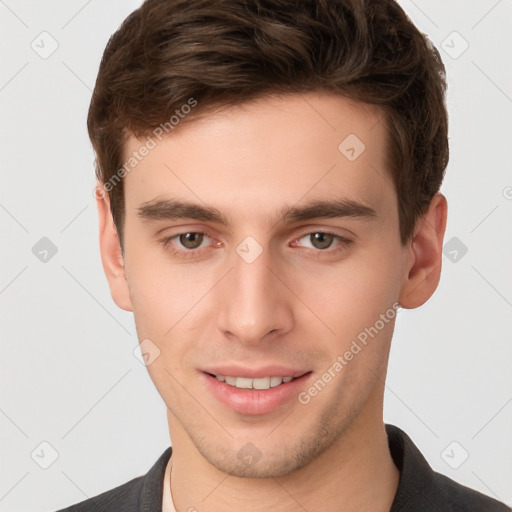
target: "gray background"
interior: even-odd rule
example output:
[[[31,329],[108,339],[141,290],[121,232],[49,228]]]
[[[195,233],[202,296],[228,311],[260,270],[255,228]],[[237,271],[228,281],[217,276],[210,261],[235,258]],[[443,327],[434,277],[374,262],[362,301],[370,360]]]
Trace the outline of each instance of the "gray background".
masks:
[[[134,352],[137,342],[132,315],[118,309],[112,301],[100,263],[95,205],[92,191],[94,183],[93,154],[86,132],[86,114],[99,63],[107,38],[141,1],[113,0],[31,1],[0,0],[0,115],[1,167],[0,210],[1,241],[0,282],[1,319],[0,416],[1,448],[0,511],[50,511],[97,494],[146,472],[169,443],[164,405]],[[512,303],[512,174],[510,170],[512,133],[511,0],[460,1],[401,1],[402,5],[421,30],[429,35],[439,49],[448,68],[451,156],[443,191],[449,199],[449,212],[442,282],[432,299],[422,309],[400,312],[391,356],[384,419],[405,429],[435,469],[460,482],[512,504],[512,379],[511,375]]]

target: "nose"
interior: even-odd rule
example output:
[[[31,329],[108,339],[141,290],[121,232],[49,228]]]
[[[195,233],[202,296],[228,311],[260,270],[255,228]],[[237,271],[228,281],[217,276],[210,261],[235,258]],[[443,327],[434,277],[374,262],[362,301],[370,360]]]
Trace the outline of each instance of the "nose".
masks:
[[[217,325],[224,335],[247,345],[253,345],[274,339],[292,330],[294,325],[292,297],[289,292],[278,277],[279,271],[268,250],[264,250],[254,261],[246,259],[238,254],[233,254],[233,267],[231,271],[223,282],[217,298],[219,302]]]

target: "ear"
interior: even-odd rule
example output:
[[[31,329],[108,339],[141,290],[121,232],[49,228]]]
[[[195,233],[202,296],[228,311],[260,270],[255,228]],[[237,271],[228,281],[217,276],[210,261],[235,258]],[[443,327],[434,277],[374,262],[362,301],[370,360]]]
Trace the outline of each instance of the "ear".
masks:
[[[432,296],[438,285],[441,271],[443,242],[447,218],[447,202],[445,197],[438,192],[432,199],[427,211],[420,219],[407,249],[409,256],[405,275],[400,294],[399,302],[403,308],[410,309],[416,308],[422,305]]]
[[[126,311],[132,311],[132,307],[127,280],[125,274],[124,259],[122,254],[120,242],[111,212],[109,194],[98,184],[95,193],[97,205],[99,221],[99,239],[101,256],[103,268],[108,281],[112,297],[117,306]]]

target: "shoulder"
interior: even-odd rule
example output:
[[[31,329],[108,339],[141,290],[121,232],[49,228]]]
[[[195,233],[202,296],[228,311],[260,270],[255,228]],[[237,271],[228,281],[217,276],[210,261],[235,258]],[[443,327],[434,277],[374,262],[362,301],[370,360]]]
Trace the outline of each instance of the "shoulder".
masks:
[[[437,491],[441,494],[437,496],[438,501],[441,497],[448,507],[449,506],[448,510],[455,512],[509,512],[512,510],[504,504],[490,497],[458,483],[442,474],[434,473],[434,480],[436,483],[436,489],[431,492]]]
[[[172,448],[168,447],[146,474],[135,478],[123,484],[81,502],[72,505],[56,512],[137,512],[140,510],[161,510],[163,489],[163,481],[166,465],[172,453]]]
[[[134,512],[138,510],[138,502],[145,476],[140,476],[129,481],[115,488],[102,493],[96,496],[70,506],[56,512],[113,512],[117,511],[130,512]]]
[[[464,486],[445,476],[432,470],[430,466],[419,450],[405,432],[392,425],[386,425],[390,451],[396,466],[400,472],[400,478],[398,487],[392,507],[391,512],[430,512],[434,510],[438,512],[511,512],[511,509],[504,504],[476,491]]]

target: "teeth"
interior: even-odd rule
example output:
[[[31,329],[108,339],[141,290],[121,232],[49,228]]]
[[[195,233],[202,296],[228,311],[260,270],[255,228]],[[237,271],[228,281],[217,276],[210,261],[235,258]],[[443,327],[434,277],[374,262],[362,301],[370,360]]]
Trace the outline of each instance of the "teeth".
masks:
[[[253,386],[253,379],[240,377],[237,377],[236,380],[235,386],[238,388],[247,389],[251,389]]]
[[[252,386],[255,389],[263,390],[271,388],[270,387],[271,381],[271,377],[265,377],[261,378],[257,378],[253,379]]]
[[[250,378],[216,375],[216,379],[229,385],[242,389],[250,389],[265,390],[280,385],[280,384],[289,382],[294,378],[289,376],[285,377],[274,377]]]
[[[270,382],[270,386],[273,387],[280,385],[282,382],[282,378],[280,377],[271,377]]]

